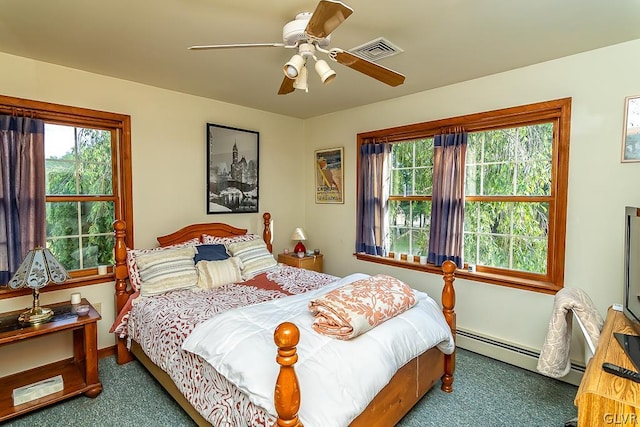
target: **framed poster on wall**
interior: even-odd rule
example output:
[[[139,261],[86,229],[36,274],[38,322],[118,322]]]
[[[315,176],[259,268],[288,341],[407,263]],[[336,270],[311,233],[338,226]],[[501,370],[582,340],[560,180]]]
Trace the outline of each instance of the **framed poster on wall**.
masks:
[[[339,148],[335,148],[315,151],[315,183],[316,203],[344,203],[343,190],[343,147]]]
[[[207,128],[207,214],[228,213],[253,213],[258,212],[258,197],[259,187],[258,183],[259,137],[259,132],[208,123]]]

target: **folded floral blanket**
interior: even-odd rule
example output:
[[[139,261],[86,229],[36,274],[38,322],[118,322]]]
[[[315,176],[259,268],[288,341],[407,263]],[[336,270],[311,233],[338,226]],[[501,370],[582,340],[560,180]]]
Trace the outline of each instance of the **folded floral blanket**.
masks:
[[[323,296],[309,302],[308,307],[315,317],[311,327],[317,332],[332,337],[344,340],[348,340],[366,332],[383,322],[413,307],[417,303],[413,290],[403,282],[393,277],[385,275],[375,275],[362,280],[358,280],[329,292]]]

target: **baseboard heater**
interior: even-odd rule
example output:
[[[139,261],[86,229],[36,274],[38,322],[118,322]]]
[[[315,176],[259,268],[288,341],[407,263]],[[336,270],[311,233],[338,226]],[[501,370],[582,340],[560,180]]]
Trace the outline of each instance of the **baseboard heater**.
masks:
[[[526,369],[530,369],[530,364],[526,364],[517,363],[514,359],[522,358],[524,356],[535,360],[539,359],[540,352],[525,348],[520,347],[510,343],[505,343],[489,337],[484,336],[462,329],[458,329],[456,332],[457,338],[461,337],[493,348],[506,357],[500,357],[499,359],[507,363],[522,367]],[[571,361],[571,370],[577,372],[575,373],[583,374],[585,370],[585,366]],[[471,351],[475,351],[473,348],[468,348],[464,345],[460,345],[460,347]],[[511,353],[517,357],[511,357],[506,353]],[[482,355],[480,351],[476,351]]]

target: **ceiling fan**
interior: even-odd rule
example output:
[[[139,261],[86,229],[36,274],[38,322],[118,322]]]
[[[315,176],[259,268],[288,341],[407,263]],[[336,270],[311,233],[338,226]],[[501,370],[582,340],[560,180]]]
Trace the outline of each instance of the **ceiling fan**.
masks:
[[[336,74],[325,61],[316,57],[317,52],[326,54],[330,59],[391,86],[398,86],[404,82],[406,76],[339,48],[328,48],[331,34],[339,25],[353,13],[353,9],[338,0],[320,0],[314,12],[305,12],[297,14],[294,20],[286,24],[283,28],[283,43],[250,43],[190,46],[189,50],[199,50],[266,47],[281,47],[295,49],[296,53],[291,58],[282,68],[285,76],[277,94],[282,95],[290,93],[297,89],[308,91],[307,84],[307,63],[310,57],[315,61],[315,69],[323,83],[328,84],[335,78]]]

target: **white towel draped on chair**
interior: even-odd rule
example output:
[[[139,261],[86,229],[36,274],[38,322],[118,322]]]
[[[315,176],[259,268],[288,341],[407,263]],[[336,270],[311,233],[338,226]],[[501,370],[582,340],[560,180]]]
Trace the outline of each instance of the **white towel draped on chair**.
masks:
[[[572,314],[576,315],[583,327],[584,332],[595,348],[597,345],[604,320],[589,297],[583,290],[575,288],[563,288],[555,294],[553,309],[546,338],[541,351],[537,366],[537,370],[544,375],[556,378],[568,375],[570,368],[570,359],[569,354],[572,331]]]

